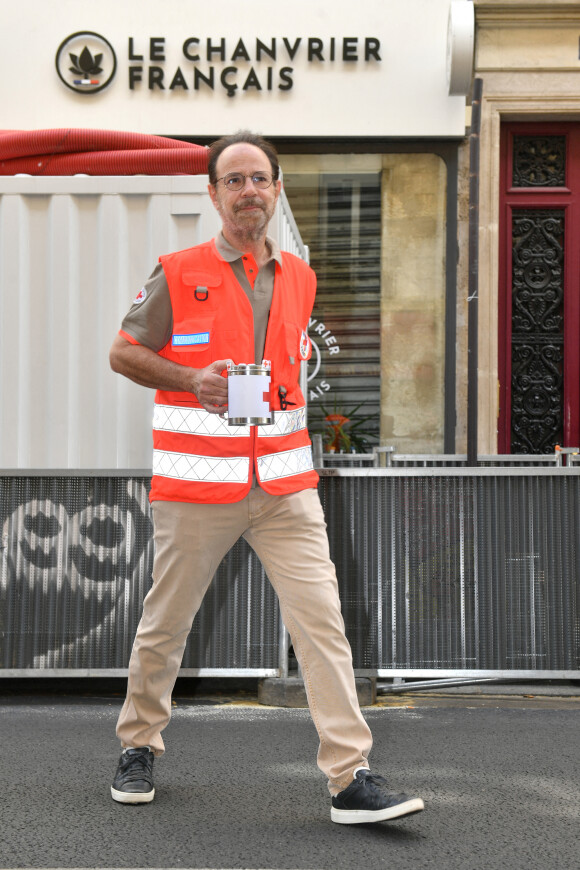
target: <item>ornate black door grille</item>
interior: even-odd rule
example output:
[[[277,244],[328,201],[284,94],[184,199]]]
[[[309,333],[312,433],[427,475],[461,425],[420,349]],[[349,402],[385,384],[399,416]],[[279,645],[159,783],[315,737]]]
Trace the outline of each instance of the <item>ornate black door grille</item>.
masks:
[[[562,135],[534,136],[517,135],[513,136],[513,169],[512,186],[517,188],[524,187],[564,187],[566,182],[566,136]]]
[[[511,452],[545,454],[553,451],[555,446],[563,443],[564,287],[563,265],[564,255],[564,209],[514,209],[512,215],[512,366],[511,389]]]

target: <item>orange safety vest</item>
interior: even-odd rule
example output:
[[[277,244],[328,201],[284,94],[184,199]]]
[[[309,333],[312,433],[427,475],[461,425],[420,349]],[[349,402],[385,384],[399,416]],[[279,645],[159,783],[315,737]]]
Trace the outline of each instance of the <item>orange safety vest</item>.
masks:
[[[276,262],[273,295],[263,357],[271,361],[270,405],[275,412],[273,425],[232,426],[220,415],[207,413],[194,394],[159,390],[156,394],[153,429],[154,452],[151,500],[181,501],[201,503],[226,503],[240,501],[251,488],[253,469],[261,487],[269,493],[279,495],[316,487],[319,478],[313,467],[311,443],[307,432],[305,399],[299,386],[300,362],[311,355],[311,344],[306,331],[314,300],[316,283],[314,272],[303,261],[291,254],[282,252],[282,267]],[[159,355],[176,362],[201,369],[216,360],[231,358],[235,364],[254,363],[253,308],[228,263],[220,257],[213,241],[160,258],[168,284],[173,313],[173,335]]]

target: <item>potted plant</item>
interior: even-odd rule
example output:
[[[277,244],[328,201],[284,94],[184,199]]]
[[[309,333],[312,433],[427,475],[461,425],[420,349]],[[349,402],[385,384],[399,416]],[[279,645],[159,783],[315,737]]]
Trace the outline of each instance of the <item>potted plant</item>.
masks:
[[[360,431],[361,427],[370,420],[377,419],[378,414],[362,415],[357,413],[364,404],[363,402],[348,410],[337,405],[337,401],[335,396],[334,407],[331,411],[321,405],[321,410],[324,417],[324,429],[322,433],[325,452],[336,453],[357,453],[368,452],[371,436]]]

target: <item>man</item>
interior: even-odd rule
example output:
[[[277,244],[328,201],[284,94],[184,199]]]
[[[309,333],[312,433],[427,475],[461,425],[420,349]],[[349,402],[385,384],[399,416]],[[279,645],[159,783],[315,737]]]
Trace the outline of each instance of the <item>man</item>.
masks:
[[[155,548],[153,585],[146,598],[130,661],[127,695],[116,729],[123,748],[111,796],[121,803],[148,803],[154,798],[153,759],[165,752],[161,732],[170,720],[171,696],[191,624],[220,561],[241,534],[258,554],[278,595],[283,617],[302,669],[311,713],[320,738],[318,765],[326,775],[332,799],[331,820],[340,823],[374,822],[422,811],[423,800],[387,791],[384,779],[369,773],[368,756],[373,739],[358,706],[350,648],[344,633],[335,570],[329,556],[328,542],[305,421],[303,396],[298,385],[300,363],[311,351],[306,331],[315,296],[315,275],[305,263],[280,249],[266,234],[281,188],[277,156],[273,147],[259,136],[242,132],[215,142],[209,153],[209,194],[222,220],[222,232],[211,242],[164,257],[135,301],[111,350],[111,368],[142,385],[155,388],[153,479],[151,493]],[[271,360],[270,400],[276,416],[272,426],[230,427],[222,417],[228,402],[227,363],[261,362]]]

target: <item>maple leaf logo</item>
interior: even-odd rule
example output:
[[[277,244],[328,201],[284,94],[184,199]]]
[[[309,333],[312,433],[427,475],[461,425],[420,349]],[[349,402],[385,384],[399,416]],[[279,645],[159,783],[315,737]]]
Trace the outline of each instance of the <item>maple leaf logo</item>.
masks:
[[[102,63],[103,53],[96,54],[94,57],[86,45],[79,56],[73,53],[69,53],[69,57],[73,65],[68,69],[73,73],[87,77],[96,75],[102,72],[101,61]]]

